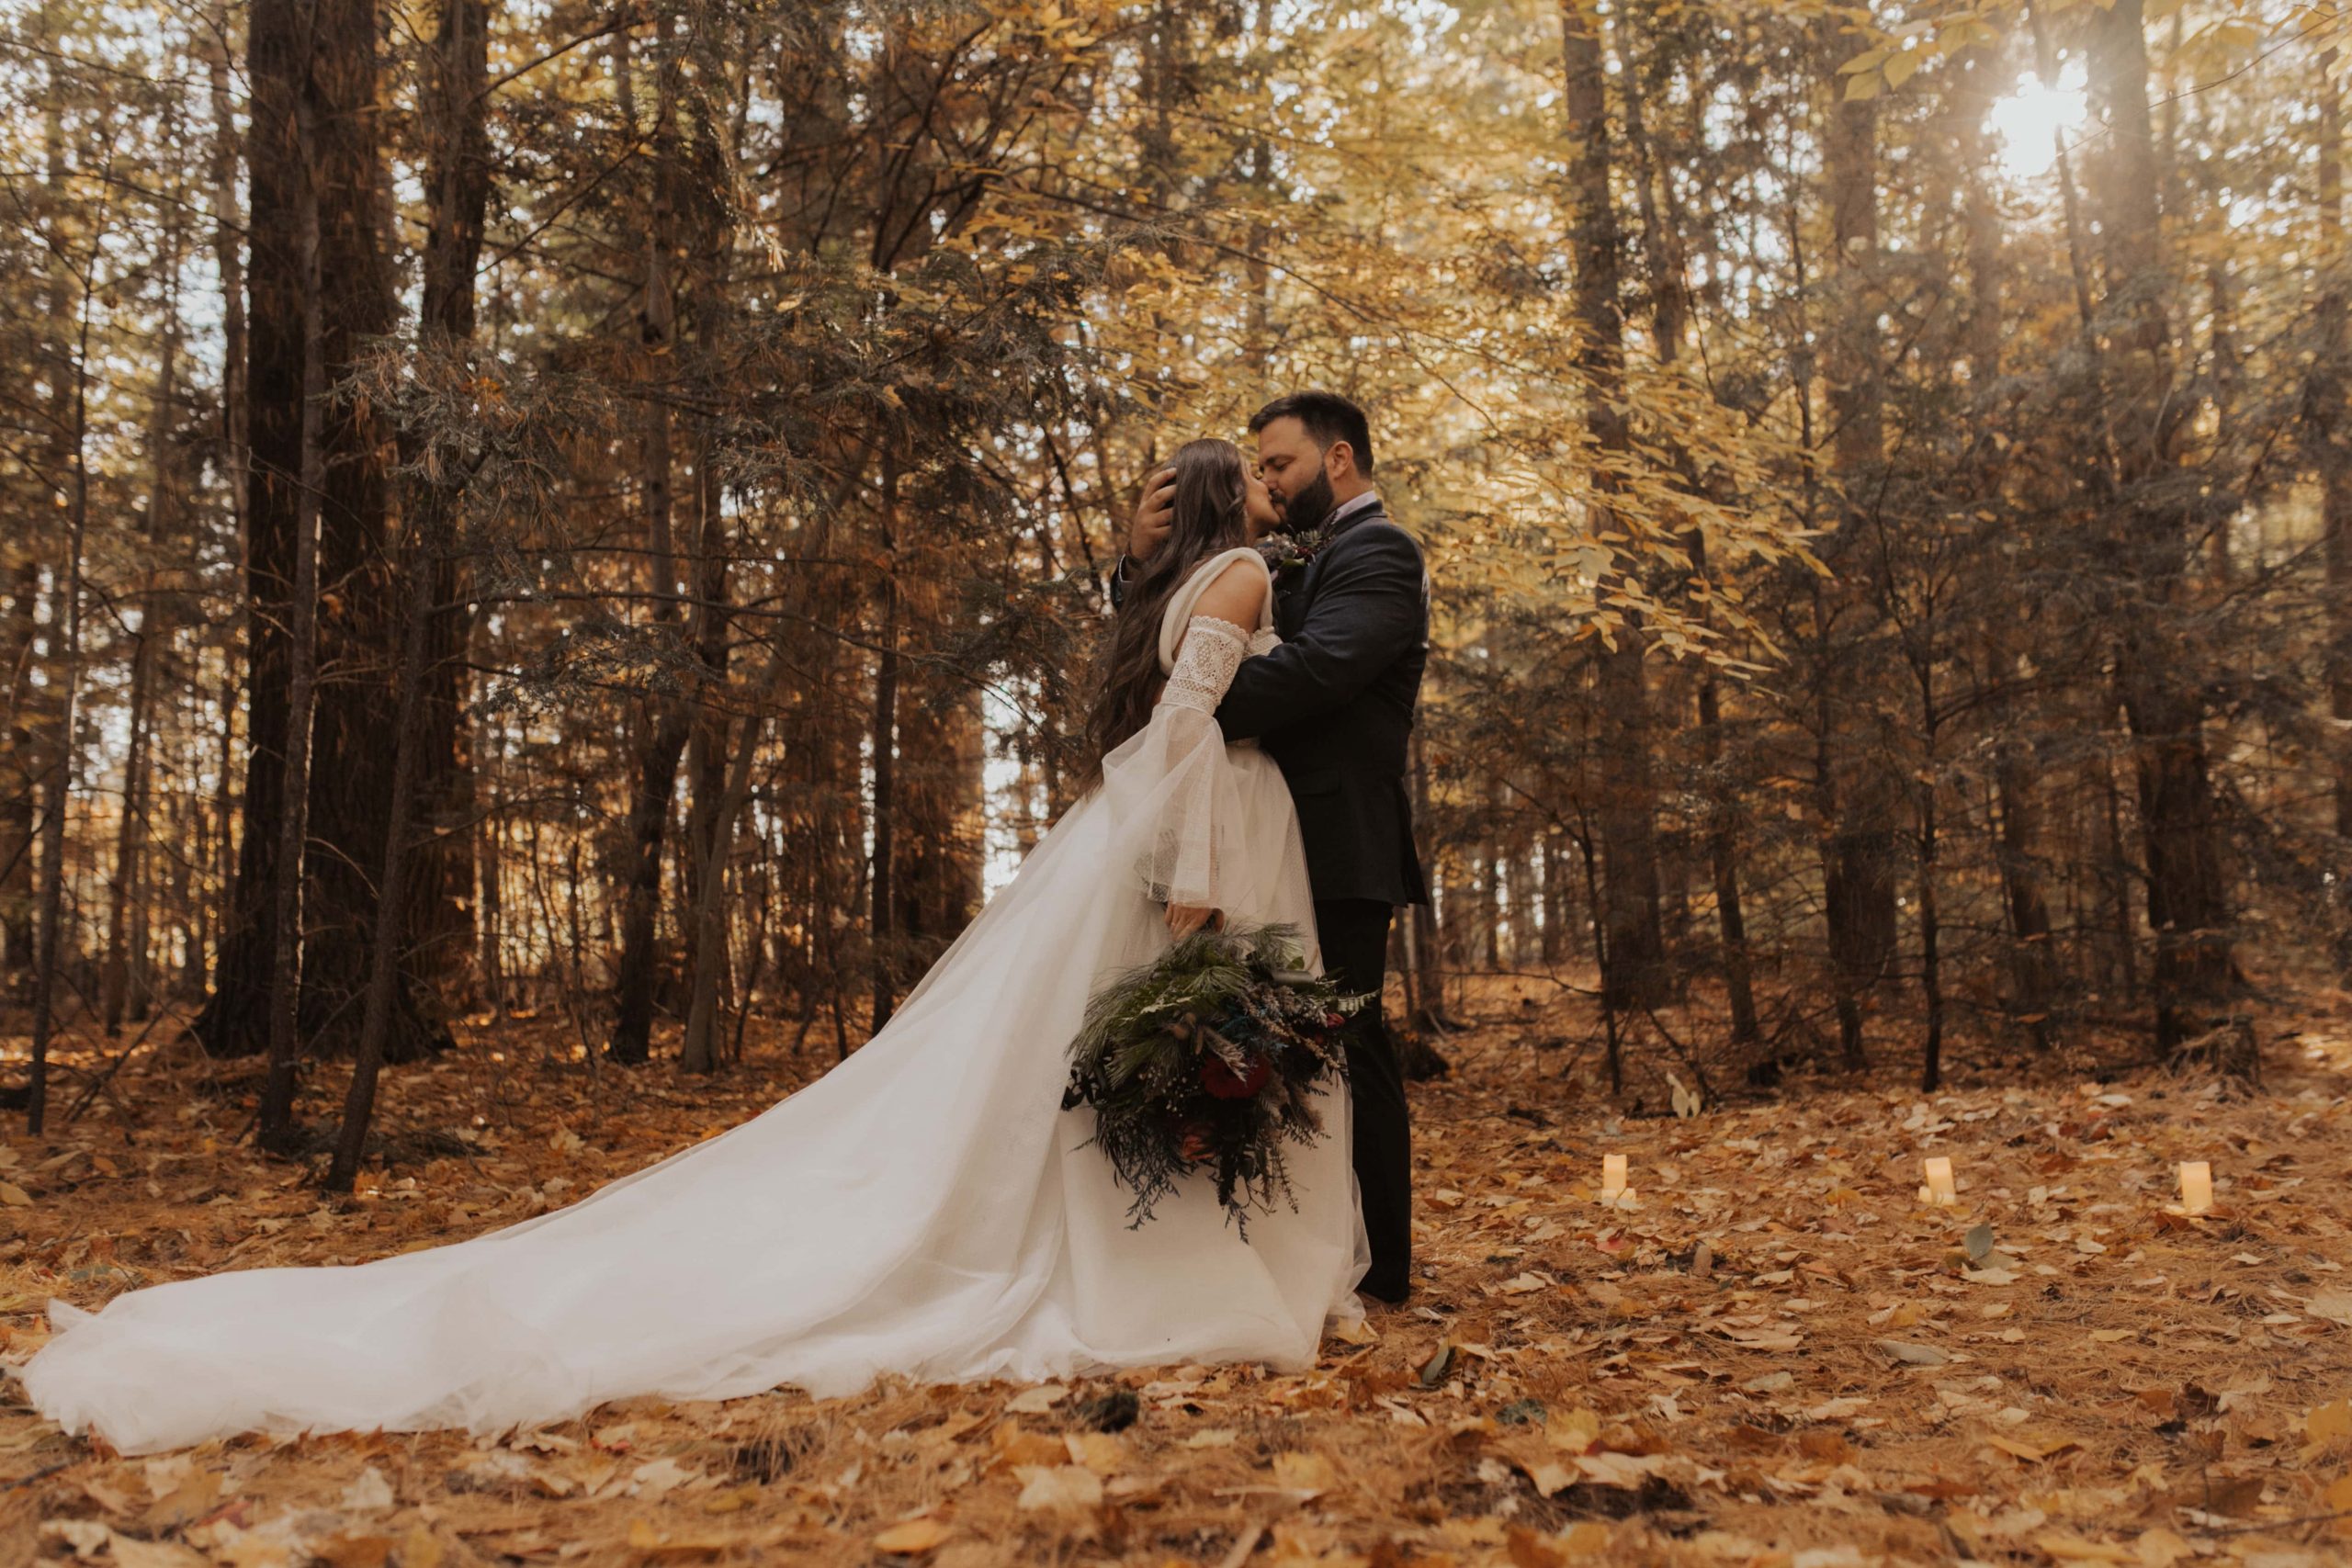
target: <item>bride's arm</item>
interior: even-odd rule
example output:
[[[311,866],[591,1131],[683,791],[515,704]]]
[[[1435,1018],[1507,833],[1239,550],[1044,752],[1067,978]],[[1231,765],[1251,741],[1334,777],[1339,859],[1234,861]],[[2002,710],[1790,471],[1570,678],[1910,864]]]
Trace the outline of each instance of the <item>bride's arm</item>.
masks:
[[[1227,568],[1200,593],[1180,640],[1170,673],[1159,696],[1152,726],[1162,730],[1168,756],[1194,758],[1193,766],[1220,766],[1225,741],[1214,715],[1236,672],[1247,656],[1250,630],[1259,624],[1269,585],[1264,566],[1251,558]],[[1216,917],[1221,903],[1216,828],[1204,797],[1188,791],[1168,803],[1154,889],[1166,902],[1169,930],[1180,941]]]

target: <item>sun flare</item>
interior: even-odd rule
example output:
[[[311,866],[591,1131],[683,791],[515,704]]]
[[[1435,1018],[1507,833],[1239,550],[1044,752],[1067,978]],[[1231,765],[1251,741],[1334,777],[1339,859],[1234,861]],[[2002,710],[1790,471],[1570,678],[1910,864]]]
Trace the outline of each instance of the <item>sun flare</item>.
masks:
[[[2062,72],[2057,85],[2047,85],[2036,76],[2024,79],[2016,91],[1996,102],[1989,118],[1998,141],[1999,162],[2011,178],[2022,181],[2041,178],[2053,168],[2058,140],[2074,141],[2083,126],[2087,115],[2086,94],[2079,85],[2070,85],[2071,72]]]

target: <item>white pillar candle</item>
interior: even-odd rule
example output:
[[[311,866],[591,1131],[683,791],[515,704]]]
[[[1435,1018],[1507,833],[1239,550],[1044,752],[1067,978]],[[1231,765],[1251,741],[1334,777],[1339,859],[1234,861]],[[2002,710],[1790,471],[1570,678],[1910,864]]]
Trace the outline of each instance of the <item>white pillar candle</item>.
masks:
[[[2181,1162],[2178,1168],[2182,1206],[2184,1213],[2193,1215],[2208,1213],[2212,1205],[2212,1181],[2210,1161]]]
[[[1928,1183],[1922,1193],[1926,1201],[1938,1206],[1949,1206],[1956,1203],[1956,1191],[1951,1160],[1944,1156],[1931,1156],[1924,1160],[1924,1173]]]
[[[1604,1202],[1613,1202],[1622,1195],[1626,1186],[1627,1169],[1627,1157],[1622,1154],[1604,1155],[1601,1198]]]

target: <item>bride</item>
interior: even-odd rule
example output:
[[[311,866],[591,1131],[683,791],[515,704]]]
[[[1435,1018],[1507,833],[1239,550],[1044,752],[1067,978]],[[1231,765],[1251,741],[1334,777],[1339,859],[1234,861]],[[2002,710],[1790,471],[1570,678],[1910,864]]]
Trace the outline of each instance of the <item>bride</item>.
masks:
[[[1249,537],[1274,513],[1232,444],[1201,439],[1177,452],[1175,523],[1117,621],[1089,729],[1095,782],[872,1041],[825,1077],[741,1126],[610,1185],[573,1206],[474,1239],[357,1266],[242,1270],[130,1292],[93,1314],[52,1302],[53,1337],[20,1371],[31,1402],[50,1418],[136,1455],[236,1433],[467,1427],[481,1433],[562,1419],[628,1395],[716,1400],[795,1384],[819,1398],[854,1393],[887,1373],[924,1381],[1043,1380],[1137,1365],[1252,1360],[1292,1371],[1312,1364],[1328,1318],[1357,1313],[1352,1289],[1369,1261],[1350,1162],[1345,1089],[1327,1092],[1324,1137],[1290,1154],[1295,1201],[1235,1228],[1205,1179],[1189,1182],[1138,1229],[1091,1134],[1091,1111],[1059,1109],[1069,1043],[1095,987],[1216,916],[1241,926],[1281,921],[1315,931],[1298,822],[1282,774],[1250,742],[1226,745],[1212,715],[1242,660],[1274,646],[1272,583]]]

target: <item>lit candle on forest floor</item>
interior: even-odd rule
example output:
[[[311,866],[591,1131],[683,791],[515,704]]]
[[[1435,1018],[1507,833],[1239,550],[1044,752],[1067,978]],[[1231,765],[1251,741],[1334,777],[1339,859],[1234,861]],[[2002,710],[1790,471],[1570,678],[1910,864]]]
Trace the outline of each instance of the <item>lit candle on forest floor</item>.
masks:
[[[2212,1181],[2210,1161],[2181,1162],[2178,1168],[2182,1211],[2188,1215],[2203,1214],[2211,1211],[2212,1204]]]
[[[1923,1168],[1928,1183],[1920,1191],[1921,1201],[1936,1206],[1950,1206],[1956,1203],[1956,1190],[1951,1160],[1945,1156],[1932,1156],[1925,1159]]]
[[[1613,1154],[1604,1156],[1601,1194],[1601,1201],[1605,1204],[1616,1204],[1625,1193],[1627,1174],[1627,1156]]]

